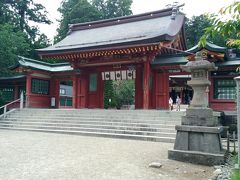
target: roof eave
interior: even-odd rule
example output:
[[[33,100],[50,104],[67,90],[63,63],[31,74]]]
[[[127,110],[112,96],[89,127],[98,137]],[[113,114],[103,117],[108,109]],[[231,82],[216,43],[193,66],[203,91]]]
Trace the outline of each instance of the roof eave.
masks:
[[[139,46],[146,46],[159,44],[160,42],[167,41],[172,41],[176,36],[176,35],[172,36],[167,34],[163,34],[163,35],[142,40],[127,42],[118,43],[114,44],[109,44],[96,46],[79,48],[71,49],[52,50],[42,49],[38,49],[36,50],[39,54],[40,55],[44,56],[45,55],[63,54],[68,53],[77,53],[93,51],[105,51],[111,49],[111,50],[125,48],[129,48]]]
[[[202,50],[202,49],[206,49],[213,52],[226,53],[227,52],[227,48],[226,47],[222,47],[218,48],[212,47],[207,43],[205,47],[200,47],[197,45],[196,45],[185,52],[188,52],[195,53]]]

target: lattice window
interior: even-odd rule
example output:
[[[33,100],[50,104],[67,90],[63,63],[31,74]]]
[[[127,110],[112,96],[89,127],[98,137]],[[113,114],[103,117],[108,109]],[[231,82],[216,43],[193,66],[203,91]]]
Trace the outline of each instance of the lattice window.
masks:
[[[41,94],[48,95],[49,93],[49,82],[48,80],[32,79],[32,85],[31,89],[32,93],[37,94]]]
[[[2,98],[5,100],[3,101],[9,102],[14,100],[14,88],[12,87],[7,87],[5,88],[0,88],[0,92],[2,93]]]
[[[89,83],[89,90],[90,92],[94,92],[97,91],[97,74],[90,74]]]
[[[236,98],[236,84],[234,80],[232,79],[219,79],[214,81],[214,98],[217,99],[228,100],[232,100]]]

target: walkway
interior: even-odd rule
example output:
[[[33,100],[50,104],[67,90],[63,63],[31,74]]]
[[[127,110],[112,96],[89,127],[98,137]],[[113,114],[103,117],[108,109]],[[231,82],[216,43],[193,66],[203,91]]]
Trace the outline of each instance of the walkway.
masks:
[[[64,179],[75,180],[162,180],[205,180],[212,175],[213,168],[188,164],[173,161],[167,159],[167,150],[174,145],[170,143],[161,143],[140,141],[116,139],[89,137],[69,135],[32,132],[21,132],[0,130],[0,179],[11,180],[19,179],[24,180],[36,179],[39,180]],[[159,169],[149,168],[148,164],[152,162],[161,162],[163,167]]]

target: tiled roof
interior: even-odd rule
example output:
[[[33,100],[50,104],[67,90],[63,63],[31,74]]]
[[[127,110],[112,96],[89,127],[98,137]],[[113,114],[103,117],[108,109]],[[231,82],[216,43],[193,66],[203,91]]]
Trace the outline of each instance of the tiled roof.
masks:
[[[106,20],[92,22],[79,24],[71,25],[70,32],[67,37],[58,43],[52,46],[42,49],[37,50],[40,55],[49,54],[53,54],[56,52],[66,52],[88,50],[99,48],[113,47],[117,46],[140,44],[146,44],[157,43],[163,41],[169,41],[175,39],[177,34],[181,31],[183,26],[185,17],[182,13],[178,12],[173,15],[173,8],[169,8],[163,10],[146,13],[138,15],[127,16],[123,17]]]
[[[58,72],[69,71],[73,71],[73,69],[70,65],[69,63],[58,63],[52,64],[40,61],[35,60],[28,58],[24,58],[26,57],[19,56],[18,64],[17,66],[29,67],[29,68],[41,70],[51,72]]]

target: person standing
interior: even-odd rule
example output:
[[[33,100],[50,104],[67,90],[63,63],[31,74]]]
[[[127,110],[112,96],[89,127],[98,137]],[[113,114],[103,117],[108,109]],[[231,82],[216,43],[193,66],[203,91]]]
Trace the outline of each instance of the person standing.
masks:
[[[173,101],[171,97],[169,99],[169,110],[172,111],[173,109]]]
[[[177,96],[176,103],[177,106],[176,111],[180,111],[181,99],[179,96]]]

